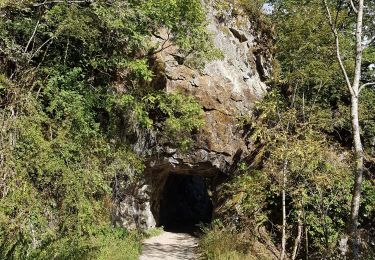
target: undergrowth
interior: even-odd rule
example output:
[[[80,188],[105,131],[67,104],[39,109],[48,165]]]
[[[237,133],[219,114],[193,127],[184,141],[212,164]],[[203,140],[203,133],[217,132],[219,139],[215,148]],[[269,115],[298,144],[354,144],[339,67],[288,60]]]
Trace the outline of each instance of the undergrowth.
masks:
[[[156,228],[151,228],[147,230],[144,231],[143,236],[146,238],[148,238],[160,235],[164,232],[163,227],[154,227]]]
[[[126,236],[122,237],[118,235],[106,236],[101,237],[99,243],[102,247],[94,259],[103,260],[138,260],[141,250],[140,236],[135,233],[131,233]]]
[[[275,256],[267,249],[265,245],[258,242],[255,236],[250,233],[245,231],[241,232],[237,231],[225,226],[219,221],[214,221],[210,226],[202,229],[203,233],[200,242],[200,249],[203,259],[214,260],[263,260],[275,259]]]
[[[85,237],[77,237],[74,239],[59,240],[51,244],[43,250],[28,257],[27,259],[65,259],[110,260],[134,260],[138,259],[141,251],[141,247],[142,235],[137,232],[130,232],[121,228],[105,228],[99,230],[89,238]]]

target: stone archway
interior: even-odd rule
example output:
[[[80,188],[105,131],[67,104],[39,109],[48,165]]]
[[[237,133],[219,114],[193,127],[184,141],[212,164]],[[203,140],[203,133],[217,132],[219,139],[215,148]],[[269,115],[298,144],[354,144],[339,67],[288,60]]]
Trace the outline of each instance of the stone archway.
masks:
[[[214,157],[216,164],[214,165],[208,161],[193,163],[174,160],[172,164],[166,157],[149,162],[141,179],[132,185],[127,186],[121,193],[113,212],[113,225],[125,227],[131,229],[146,229],[159,226],[163,226],[167,228],[187,229],[190,232],[196,224],[203,223],[209,223],[215,213],[216,205],[216,187],[226,180],[228,176],[222,169],[226,169],[225,155],[217,155]]]

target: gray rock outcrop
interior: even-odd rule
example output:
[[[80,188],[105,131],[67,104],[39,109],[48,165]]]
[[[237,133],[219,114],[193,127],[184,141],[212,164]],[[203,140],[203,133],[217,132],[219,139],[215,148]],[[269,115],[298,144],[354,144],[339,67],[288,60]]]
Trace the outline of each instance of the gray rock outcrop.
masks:
[[[221,174],[230,174],[237,162],[251,151],[251,145],[245,142],[245,132],[238,123],[238,119],[242,116],[248,115],[253,109],[255,102],[263,97],[267,90],[264,80],[270,74],[270,54],[259,52],[260,39],[254,36],[254,29],[250,20],[245,14],[237,11],[235,16],[232,9],[225,11],[215,9],[212,4],[207,4],[208,31],[212,34],[214,45],[222,52],[224,59],[208,62],[202,71],[186,66],[181,60],[182,58],[177,47],[173,45],[156,54],[155,61],[162,64],[163,71],[158,71],[157,79],[158,88],[170,92],[181,92],[195,97],[202,106],[205,112],[205,126],[196,136],[194,149],[183,153],[166,145],[158,145],[157,150],[157,155],[151,156],[148,161],[144,179],[137,186],[127,190],[126,195],[119,201],[114,214],[115,221],[118,225],[135,228],[148,228],[157,225],[160,196],[168,175],[172,173],[206,176],[210,177]],[[161,45],[169,38],[161,29],[159,35],[153,39],[154,43]],[[137,143],[136,146],[145,148],[144,144]]]

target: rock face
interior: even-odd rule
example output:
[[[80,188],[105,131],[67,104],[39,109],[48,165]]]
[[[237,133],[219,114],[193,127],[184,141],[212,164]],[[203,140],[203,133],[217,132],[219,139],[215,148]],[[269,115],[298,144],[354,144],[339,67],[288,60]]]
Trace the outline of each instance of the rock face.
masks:
[[[121,226],[143,228],[149,228],[159,223],[160,198],[169,174],[182,174],[212,177],[221,174],[229,174],[240,159],[251,151],[252,147],[244,141],[244,130],[238,126],[238,118],[251,112],[256,101],[261,99],[266,92],[267,87],[263,81],[270,72],[270,61],[267,54],[260,53],[258,46],[260,40],[254,35],[252,25],[247,16],[237,10],[235,16],[232,8],[226,11],[214,9],[213,4],[207,4],[208,30],[213,36],[214,45],[222,52],[224,59],[211,61],[201,70],[191,68],[185,65],[177,47],[173,46],[167,48],[155,55],[155,62],[160,64],[163,69],[158,71],[154,85],[159,89],[163,89],[168,92],[181,92],[195,97],[204,108],[206,124],[196,136],[196,144],[193,150],[186,153],[181,153],[165,145],[159,146],[157,156],[151,157],[147,164],[144,180],[135,188],[128,190],[123,199],[119,202],[114,214],[116,223]],[[153,40],[156,44],[169,46],[168,34],[162,30]]]

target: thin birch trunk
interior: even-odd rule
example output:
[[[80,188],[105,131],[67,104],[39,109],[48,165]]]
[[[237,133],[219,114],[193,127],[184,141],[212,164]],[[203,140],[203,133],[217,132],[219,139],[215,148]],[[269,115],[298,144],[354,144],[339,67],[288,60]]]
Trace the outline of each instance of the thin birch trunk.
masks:
[[[302,214],[301,210],[299,210],[297,214],[297,235],[295,240],[294,245],[292,256],[292,260],[295,260],[297,256],[299,246],[300,246],[301,239],[302,235],[302,231],[303,227],[301,218]]]
[[[287,173],[286,173],[288,162],[286,159],[284,162],[283,172],[282,189],[282,249],[280,255],[280,260],[281,260],[285,259],[286,249],[286,191]]]
[[[360,256],[360,244],[358,232],[358,221],[361,193],[363,174],[363,149],[360,135],[359,114],[359,95],[361,75],[362,59],[363,48],[362,41],[363,14],[364,4],[364,0],[359,0],[357,11],[356,40],[356,64],[353,85],[354,94],[351,95],[351,113],[352,127],[353,143],[355,155],[355,179],[352,198],[349,231],[351,241],[353,258],[358,260]]]
[[[309,247],[308,232],[308,228],[309,227],[305,226],[305,259],[308,260],[309,258]]]
[[[361,141],[360,136],[360,131],[358,113],[358,98],[352,98],[351,102],[352,118],[353,138],[355,153],[355,179],[352,197],[351,207],[351,211],[349,227],[349,232],[350,244],[352,248],[352,255],[354,259],[359,259],[360,255],[360,241],[358,233],[358,224],[359,211],[361,195],[361,191],[363,175],[363,150]]]
[[[351,83],[347,72],[340,54],[339,36],[328,5],[327,0],[323,0],[327,12],[327,16],[333,33],[335,37],[337,57],[339,63],[348,87],[351,97],[351,116],[352,132],[355,161],[355,176],[354,185],[352,193],[352,197],[350,219],[348,225],[349,244],[351,245],[351,258],[357,260],[360,256],[360,241],[358,233],[358,222],[363,174],[363,158],[364,160],[363,149],[360,135],[359,114],[359,97],[360,91],[366,84],[360,87],[363,49],[362,36],[363,25],[364,5],[364,0],[358,0],[358,6],[355,7],[354,2],[350,1],[351,6],[357,15],[356,24],[356,48],[354,78],[352,83]]]

